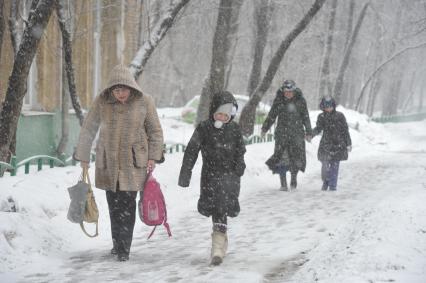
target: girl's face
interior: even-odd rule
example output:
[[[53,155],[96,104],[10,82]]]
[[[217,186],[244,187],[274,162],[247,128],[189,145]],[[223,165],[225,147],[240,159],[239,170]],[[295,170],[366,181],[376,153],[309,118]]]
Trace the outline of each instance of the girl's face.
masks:
[[[129,97],[130,95],[130,88],[129,88],[125,86],[118,86],[113,88],[112,92],[115,98],[121,103],[125,103]]]
[[[230,118],[227,114],[223,113],[215,113],[214,116],[214,120],[223,122],[224,123],[228,122]]]
[[[326,107],[328,108],[324,108],[324,111],[329,113],[333,111],[334,108],[332,107]]]

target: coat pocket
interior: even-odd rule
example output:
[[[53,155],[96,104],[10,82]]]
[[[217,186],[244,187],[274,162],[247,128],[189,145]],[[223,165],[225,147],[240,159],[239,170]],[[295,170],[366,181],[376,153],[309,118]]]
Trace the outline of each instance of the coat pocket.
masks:
[[[139,168],[146,167],[148,162],[145,147],[142,143],[137,143],[132,145],[132,151],[133,163],[134,167]]]
[[[106,156],[105,148],[102,146],[100,146],[96,148],[96,160],[95,165],[97,168],[101,168],[104,169],[107,167]]]

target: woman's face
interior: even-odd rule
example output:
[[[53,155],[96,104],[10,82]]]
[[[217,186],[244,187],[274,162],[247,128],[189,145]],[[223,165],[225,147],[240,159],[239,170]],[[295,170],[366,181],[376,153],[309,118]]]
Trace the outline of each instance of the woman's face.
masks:
[[[293,98],[294,94],[293,91],[289,91],[285,90],[283,95],[288,99],[289,99]]]
[[[115,98],[121,103],[125,103],[129,97],[130,95],[130,88],[129,88],[125,86],[115,86],[112,90],[112,92]]]
[[[335,109],[332,107],[326,107],[328,108],[324,108],[324,111],[329,113],[333,111]]]

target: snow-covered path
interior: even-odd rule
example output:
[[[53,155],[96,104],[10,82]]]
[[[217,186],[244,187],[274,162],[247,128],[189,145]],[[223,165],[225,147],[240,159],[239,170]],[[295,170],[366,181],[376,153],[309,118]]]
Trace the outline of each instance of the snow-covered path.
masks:
[[[241,212],[238,217],[229,220],[229,251],[222,266],[208,267],[209,260],[211,221],[196,212],[200,166],[197,162],[190,189],[178,188],[176,184],[182,154],[167,155],[167,162],[156,169],[156,177],[162,183],[167,202],[173,237],[169,239],[163,228],[159,227],[151,240],[145,240],[150,229],[137,221],[130,261],[122,263],[109,256],[110,240],[107,207],[103,191],[96,190],[97,201],[101,211],[100,236],[95,239],[89,239],[81,233],[78,226],[65,221],[68,201],[65,189],[75,181],[79,173],[78,168],[59,168],[36,173],[29,182],[25,177],[4,178],[0,184],[15,185],[15,191],[7,192],[18,200],[31,183],[45,184],[48,188],[39,188],[36,196],[46,193],[58,201],[47,200],[44,211],[55,211],[52,216],[35,223],[28,223],[27,231],[16,227],[15,237],[8,240],[12,250],[0,247],[4,251],[11,252],[1,257],[0,282],[257,282],[425,282],[426,272],[426,133],[411,132],[396,125],[389,130],[400,129],[386,140],[394,144],[376,144],[354,133],[353,138],[361,145],[355,146],[349,161],[342,163],[337,192],[320,192],[320,165],[315,156],[318,140],[308,146],[308,167],[305,174],[299,174],[299,188],[291,193],[278,191],[278,177],[271,174],[263,164],[274,148],[271,143],[248,146],[246,161],[248,168],[243,179],[240,198]],[[41,244],[43,251],[25,250],[25,246],[34,244],[24,239],[31,230],[40,238],[37,223],[44,229],[51,226],[50,242]],[[31,211],[30,200],[23,199],[20,205]],[[34,216],[20,216],[22,220],[34,220]],[[413,123],[415,130],[420,125]],[[6,229],[2,223],[3,235]]]

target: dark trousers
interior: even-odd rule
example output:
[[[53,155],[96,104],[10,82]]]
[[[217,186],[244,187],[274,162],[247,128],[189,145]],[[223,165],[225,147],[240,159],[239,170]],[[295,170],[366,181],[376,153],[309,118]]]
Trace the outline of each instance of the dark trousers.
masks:
[[[321,161],[322,163],[322,171],[321,169],[323,183],[330,188],[330,190],[336,189],[339,170],[339,167],[340,161]]]
[[[117,190],[116,192],[111,191],[107,191],[106,194],[109,210],[111,226],[111,230],[113,245],[116,250],[118,254],[129,254],[133,236],[133,232],[135,224],[136,212],[136,200],[137,192],[131,192],[121,191]]]

